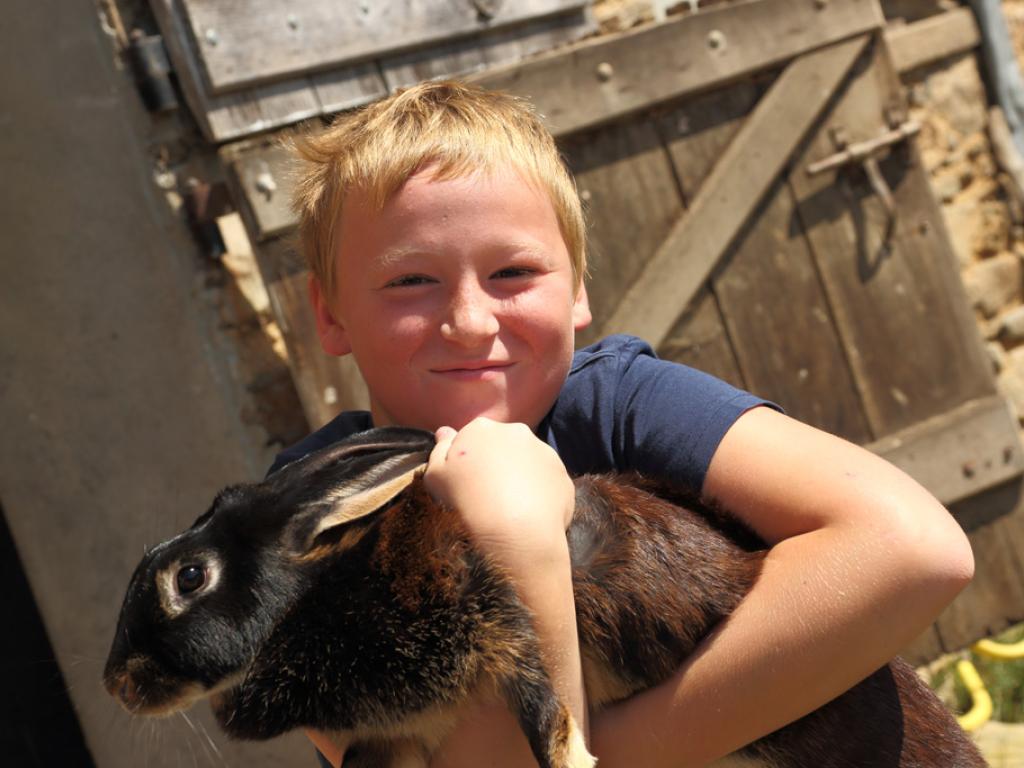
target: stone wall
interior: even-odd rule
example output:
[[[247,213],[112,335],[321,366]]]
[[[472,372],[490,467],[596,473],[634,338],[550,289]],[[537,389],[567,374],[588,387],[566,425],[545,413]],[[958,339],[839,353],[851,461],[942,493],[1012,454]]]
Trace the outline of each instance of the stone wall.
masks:
[[[924,126],[917,143],[932,180],[933,190],[942,207],[968,295],[989,354],[1000,389],[1013,404],[1020,419],[1024,418],[1024,218],[1010,191],[1007,175],[997,166],[989,133],[989,108],[978,55],[968,53],[912,73],[906,79],[913,114]],[[1024,53],[1024,1],[1004,2],[1004,8],[1020,59]]]

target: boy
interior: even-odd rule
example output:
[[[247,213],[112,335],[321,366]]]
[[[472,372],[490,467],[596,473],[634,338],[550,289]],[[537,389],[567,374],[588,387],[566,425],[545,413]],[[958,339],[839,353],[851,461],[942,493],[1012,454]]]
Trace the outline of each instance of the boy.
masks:
[[[299,148],[309,164],[296,192],[304,247],[312,269],[311,296],[322,346],[331,355],[353,354],[370,390],[371,412],[346,413],[278,458],[277,466],[352,432],[391,423],[436,430],[438,442],[425,475],[431,492],[460,511],[478,544],[507,569],[524,601],[534,611],[547,665],[602,766],[702,766],[812,710],[865,677],[914,639],[969,580],[974,566],[966,539],[946,511],[923,489],[896,469],[853,445],[785,417],[763,401],[688,368],[657,360],[642,341],[617,336],[573,355],[573,333],[591,321],[584,286],[584,232],[579,202],[552,140],[530,109],[516,99],[452,83],[431,83],[402,92],[345,119]],[[762,576],[745,602],[671,680],[601,713],[588,726],[564,530],[572,516],[572,489],[565,466],[572,472],[634,469],[686,484],[723,504],[772,545]],[[432,763],[443,768],[534,765],[512,716],[494,701],[480,701],[450,736]],[[310,734],[334,766],[342,763],[343,748]]]

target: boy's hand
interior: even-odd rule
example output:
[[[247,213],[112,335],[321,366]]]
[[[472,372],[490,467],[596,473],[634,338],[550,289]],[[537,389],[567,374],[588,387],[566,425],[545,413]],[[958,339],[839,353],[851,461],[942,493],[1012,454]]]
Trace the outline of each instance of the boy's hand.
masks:
[[[446,426],[436,431],[437,444],[430,457],[425,477],[427,488],[434,497],[459,511],[477,541],[484,545],[491,542],[501,546],[519,547],[542,543],[557,530],[560,535],[552,541],[564,545],[564,532],[571,521],[574,505],[574,487],[560,459],[552,448],[538,439],[526,425],[501,423],[480,416],[458,432]]]
[[[437,444],[429,459],[425,480],[429,493],[458,510],[477,546],[507,572],[522,602],[531,610],[547,668],[556,690],[587,737],[586,708],[576,626],[569,553],[565,532],[573,516],[575,488],[558,456],[525,425],[501,423],[478,417],[458,432],[444,426],[437,431]],[[494,744],[519,744],[521,754],[529,755],[522,732],[507,714],[488,715],[484,706],[473,723],[461,723],[449,740],[444,743],[433,764],[448,766],[477,766],[491,759]]]

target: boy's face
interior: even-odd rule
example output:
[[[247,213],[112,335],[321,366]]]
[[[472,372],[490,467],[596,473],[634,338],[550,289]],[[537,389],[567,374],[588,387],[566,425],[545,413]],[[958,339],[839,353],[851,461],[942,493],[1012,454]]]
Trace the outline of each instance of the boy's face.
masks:
[[[340,219],[335,296],[325,297],[314,280],[312,294],[322,346],[331,355],[353,354],[370,390],[372,414],[376,425],[395,424],[432,429],[445,425],[459,429],[476,416],[536,426],[554,402],[568,372],[574,345],[574,331],[585,327],[591,318],[584,290],[577,291],[569,256],[549,197],[511,170],[447,180],[435,180],[429,167],[413,175],[381,211],[372,210],[361,192],[349,193]]]

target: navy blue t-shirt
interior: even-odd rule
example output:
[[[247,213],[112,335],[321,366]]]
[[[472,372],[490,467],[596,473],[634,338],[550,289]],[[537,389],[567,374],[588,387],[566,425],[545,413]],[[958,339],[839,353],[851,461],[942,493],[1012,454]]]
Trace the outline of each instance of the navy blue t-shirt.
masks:
[[[539,437],[556,449],[571,475],[610,471],[637,471],[652,477],[660,477],[699,493],[712,457],[722,437],[743,412],[760,405],[777,406],[691,367],[658,359],[648,343],[632,336],[614,335],[576,352],[568,376],[553,406],[536,430]],[[270,472],[323,447],[374,426],[369,411],[348,411],[277,456]],[[316,753],[323,768],[331,768],[322,755]]]
[[[722,437],[742,413],[757,405],[775,405],[690,367],[658,359],[648,343],[632,336],[614,335],[576,352],[568,375],[554,405],[537,428],[537,435],[557,451],[571,475],[609,471],[635,471],[669,480],[699,493],[712,457]],[[348,411],[277,456],[270,473],[311,452],[374,426],[369,411]]]

